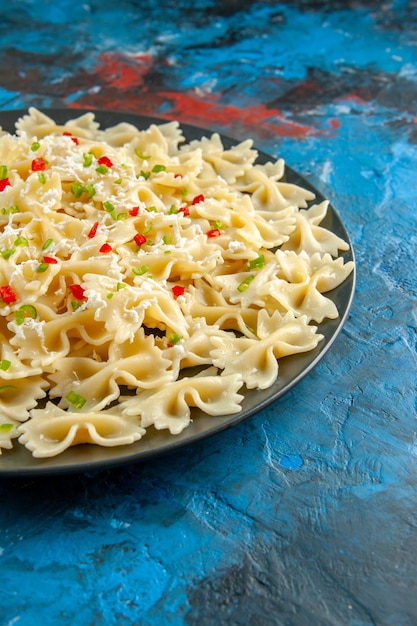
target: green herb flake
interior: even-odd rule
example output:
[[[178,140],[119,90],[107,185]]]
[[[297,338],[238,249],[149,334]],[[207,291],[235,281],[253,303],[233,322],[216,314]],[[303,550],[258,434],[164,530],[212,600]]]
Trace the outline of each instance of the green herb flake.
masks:
[[[0,253],[3,258],[4,259],[6,260],[11,257],[11,256],[15,251],[15,249],[11,248],[13,249],[6,249],[2,251]]]
[[[49,264],[45,262],[41,262],[36,269],[36,273],[42,273],[46,272],[49,266]]]
[[[86,399],[82,396],[71,390],[65,397],[66,400],[77,409],[82,409],[86,402]]]
[[[114,294],[111,292],[107,294],[106,297],[109,301],[110,300],[113,298]]]
[[[30,151],[35,152],[40,148],[40,143],[38,141],[34,141],[31,145]]]
[[[44,173],[42,172],[38,172],[38,179],[41,184],[45,184],[46,182],[46,177]]]
[[[0,180],[6,179],[8,175],[8,169],[6,165],[1,165],[0,168]]]
[[[142,169],[140,173],[137,177],[139,178],[142,177],[146,180],[148,180],[150,176],[150,172],[144,172]]]
[[[100,174],[105,174],[107,173],[109,169],[106,165],[102,164],[97,167],[95,171]]]
[[[117,291],[119,291],[125,288],[126,288],[126,284],[122,282],[118,282],[116,286]]]
[[[116,180],[115,179],[114,184],[116,184],[118,185],[122,184],[122,178],[120,178]]]
[[[238,285],[237,290],[242,293],[247,290],[247,289],[252,281],[253,281],[255,277],[256,276],[252,274],[248,276]]]
[[[2,359],[0,363],[0,369],[3,371],[7,371],[10,367],[12,362],[6,359]]]
[[[164,234],[163,239],[164,244],[168,245],[172,244],[172,239],[171,235],[165,235]]]

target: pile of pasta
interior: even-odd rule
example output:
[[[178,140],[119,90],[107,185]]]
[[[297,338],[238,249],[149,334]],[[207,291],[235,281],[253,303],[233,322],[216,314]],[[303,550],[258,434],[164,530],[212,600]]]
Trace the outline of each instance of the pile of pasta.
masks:
[[[177,122],[160,123],[141,130],[126,122],[102,129],[91,112],[60,125],[34,107],[16,122],[16,133],[0,132],[0,449],[11,449],[16,439],[37,457],[51,457],[78,443],[90,443],[102,446],[128,445],[142,438],[151,426],[177,435],[191,422],[193,406],[212,416],[239,413],[246,389],[268,389],[279,376],[279,358],[314,349],[322,339],[316,324],[339,315],[334,302],[324,294],[342,283],[354,267],[338,255],[349,245],[321,225],[329,203],[315,204],[312,192],[284,181],[283,159],[260,165],[250,139],[226,150],[218,133],[187,143]]]

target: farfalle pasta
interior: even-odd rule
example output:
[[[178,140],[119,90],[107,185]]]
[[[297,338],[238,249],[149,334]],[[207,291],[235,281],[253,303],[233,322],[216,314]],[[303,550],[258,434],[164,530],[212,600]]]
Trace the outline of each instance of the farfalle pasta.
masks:
[[[90,112],[60,125],[34,108],[17,121],[15,134],[0,132],[0,452],[19,441],[36,457],[52,457],[79,443],[107,446],[129,445],[147,435],[150,426],[177,434],[189,425],[194,406],[208,415],[226,415],[240,412],[245,389],[266,389],[279,377],[279,358],[312,350],[323,340],[316,325],[339,314],[333,301],[324,294],[342,283],[354,267],[338,256],[349,244],[321,226],[329,203],[314,204],[314,194],[302,187],[284,182],[284,160],[259,165],[250,139],[226,150],[218,134],[187,143],[177,122],[163,123],[141,130],[126,122],[103,130]]]

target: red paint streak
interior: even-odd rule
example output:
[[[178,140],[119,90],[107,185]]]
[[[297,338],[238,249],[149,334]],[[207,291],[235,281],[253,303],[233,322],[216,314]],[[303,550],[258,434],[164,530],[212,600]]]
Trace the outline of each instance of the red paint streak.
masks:
[[[153,58],[148,55],[138,55],[129,57],[118,54],[104,53],[99,58],[99,63],[96,69],[95,76],[99,83],[103,83],[111,86],[117,89],[130,89],[144,85],[146,75],[152,65]]]
[[[233,105],[221,103],[222,94],[211,94],[202,98],[192,91],[168,91],[158,90],[149,76],[154,64],[154,58],[149,55],[130,56],[112,53],[101,54],[95,73],[90,78],[101,89],[94,93],[88,91],[76,101],[71,103],[72,108],[99,108],[120,110],[167,119],[175,119],[183,123],[193,124],[201,127],[220,126],[233,128],[235,134],[241,127],[243,135],[253,131],[258,137],[267,137],[276,136],[300,138],[328,134],[329,129],[322,129],[296,121],[277,108],[260,103],[252,104],[243,97],[240,103]]]

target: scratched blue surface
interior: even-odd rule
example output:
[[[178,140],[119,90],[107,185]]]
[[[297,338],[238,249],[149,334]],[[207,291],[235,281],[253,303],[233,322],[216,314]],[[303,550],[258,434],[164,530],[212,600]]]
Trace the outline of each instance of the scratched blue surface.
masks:
[[[416,352],[417,44],[417,4],[412,1],[247,2],[202,0],[196,2],[70,1],[38,2],[23,0],[8,2],[0,22],[0,109],[59,106],[108,108],[178,119],[243,139],[251,136],[261,150],[283,157],[332,200],[352,237],[358,264],[357,293],[349,319],[330,353],[300,384],[279,401],[238,426],[170,456],[138,465],[82,475],[36,479],[3,479],[0,483],[0,626],[21,626],[162,625],[337,626],[411,626],[417,624],[416,575],[417,531]]]

